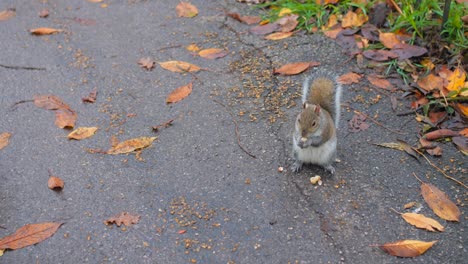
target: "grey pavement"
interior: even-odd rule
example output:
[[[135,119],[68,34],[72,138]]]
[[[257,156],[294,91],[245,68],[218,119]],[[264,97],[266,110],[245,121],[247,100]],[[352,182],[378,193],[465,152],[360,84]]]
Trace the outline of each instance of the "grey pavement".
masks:
[[[4,252],[0,263],[384,263],[463,263],[467,256],[466,215],[462,214],[460,224],[441,220],[446,232],[434,233],[414,228],[403,221],[390,207],[403,212],[402,205],[412,201],[422,204],[421,214],[438,219],[420,196],[419,184],[412,173],[440,188],[465,211],[466,190],[443,176],[423,160],[417,161],[403,152],[378,147],[369,143],[393,142],[399,139],[415,144],[420,126],[411,115],[398,117],[391,107],[390,98],[363,81],[345,88],[343,103],[377,118],[386,127],[403,131],[403,135],[393,133],[371,122],[368,130],[355,133],[348,132],[347,123],[353,115],[351,108],[343,107],[339,133],[338,154],[340,159],[334,177],[318,167],[308,166],[298,174],[291,173],[291,136],[295,116],[298,112],[301,81],[314,70],[293,77],[271,76],[272,69],[286,63],[301,61],[318,61],[322,70],[338,75],[358,69],[337,44],[321,35],[299,33],[291,38],[278,41],[268,41],[248,32],[249,27],[225,16],[224,10],[253,15],[262,12],[235,1],[193,0],[200,12],[196,18],[178,18],[175,12],[176,0],[107,0],[108,8],[84,0],[76,1],[2,0],[0,10],[16,7],[16,17],[0,23],[0,65],[46,68],[42,70],[15,69],[0,67],[0,132],[12,132],[10,144],[0,152],[0,238],[27,224],[52,221],[65,222],[54,236],[33,246]],[[40,94],[52,94],[59,97],[78,113],[77,126],[98,126],[99,130],[92,138],[71,142],[65,137],[70,131],[55,127],[53,112],[38,108],[31,103],[14,104]],[[409,259],[393,257],[372,246],[403,239],[438,240],[434,247],[420,257]],[[120,141],[143,136],[158,136],[152,146],[142,151],[140,161],[133,155],[90,154],[86,149],[109,149],[111,136],[117,136]],[[444,151],[441,158],[431,158],[435,164],[446,169],[455,178],[466,180],[466,159],[451,143],[441,145]],[[198,65],[206,70],[193,74],[180,74],[164,70],[158,64],[151,72],[140,68],[136,62],[144,56],[158,61],[179,60]],[[203,48],[228,48],[228,56],[214,61],[193,55],[184,48],[192,42]],[[139,223],[126,228],[104,225],[104,220],[123,211],[141,215]],[[173,105],[166,105],[165,100],[169,92],[193,80],[193,91],[187,98]],[[65,181],[65,188],[60,193],[47,189],[48,169]],[[38,27],[64,28],[63,33],[47,36],[32,36],[26,30]],[[95,88],[98,92],[97,103],[84,105],[80,100]],[[155,132],[150,128],[174,117],[173,126]],[[309,178],[317,174],[322,176],[323,186],[310,185]],[[400,99],[397,112],[408,111],[409,99]],[[51,10],[48,18],[39,18],[38,13],[43,7]],[[234,117],[237,122],[239,137],[237,141]],[[239,148],[239,143],[256,159]]]

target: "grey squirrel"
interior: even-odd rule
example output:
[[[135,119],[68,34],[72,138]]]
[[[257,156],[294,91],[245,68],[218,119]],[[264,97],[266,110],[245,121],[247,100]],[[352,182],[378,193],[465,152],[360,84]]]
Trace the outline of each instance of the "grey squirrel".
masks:
[[[292,171],[296,172],[300,171],[304,163],[309,163],[318,165],[324,168],[334,175],[335,169],[332,165],[336,158],[337,138],[336,129],[337,129],[340,116],[340,104],[342,89],[341,85],[335,80],[332,80],[328,77],[322,77],[316,78],[310,85],[311,79],[310,77],[304,81],[302,95],[302,109],[295,121],[295,129],[293,137],[293,145],[294,163],[292,166]]]

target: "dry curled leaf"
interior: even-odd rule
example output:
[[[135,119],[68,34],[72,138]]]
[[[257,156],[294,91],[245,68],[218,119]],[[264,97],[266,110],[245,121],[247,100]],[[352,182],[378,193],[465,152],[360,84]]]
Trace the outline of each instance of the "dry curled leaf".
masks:
[[[0,150],[7,146],[9,143],[9,138],[11,137],[11,133],[5,132],[0,134]]]
[[[167,61],[165,62],[158,62],[161,67],[170,71],[175,72],[181,73],[192,72],[196,72],[202,69],[196,65],[181,61]]]
[[[421,214],[413,213],[404,213],[401,215],[405,221],[412,225],[417,227],[418,228],[426,229],[426,230],[434,232],[437,231],[443,232],[444,228],[440,223],[435,220],[431,218],[429,218]]]
[[[63,189],[64,185],[64,181],[60,178],[55,176],[50,176],[48,182],[48,188],[52,190],[57,189]]]
[[[6,10],[0,11],[0,21],[5,21],[15,16],[16,14],[16,10],[13,8],[11,8]]]
[[[292,63],[286,64],[282,66],[278,69],[273,69],[273,74],[292,75],[298,74],[303,72],[311,67],[319,66],[321,64],[318,62],[299,62],[295,63]]]
[[[167,104],[179,102],[180,101],[187,97],[192,91],[192,83],[190,83],[188,84],[177,88],[170,93],[166,99],[166,102]]]
[[[168,128],[166,127],[172,126],[172,122],[176,119],[169,119],[171,120],[166,121],[163,123],[159,125],[155,126],[152,127],[152,128],[154,132],[158,132],[160,130],[158,129],[164,128]]]
[[[351,119],[348,123],[348,127],[350,131],[355,133],[356,132],[367,130],[370,126],[365,120],[367,119],[366,116],[358,113],[355,113]]]
[[[37,95],[33,97],[35,105],[41,108],[49,110],[54,110],[56,117],[55,123],[57,127],[64,128],[73,128],[75,124],[77,118],[77,114],[66,104],[59,98],[53,95]]]
[[[374,75],[371,75],[367,76],[368,81],[375,86],[383,89],[390,90],[394,89],[394,86],[387,80]]]
[[[0,250],[9,249],[18,249],[39,243],[52,236],[63,223],[47,222],[43,222],[45,223],[29,224],[24,226],[20,228],[13,234],[0,239]]]
[[[434,75],[434,74],[430,74],[422,78],[420,78],[417,82],[418,86],[427,91],[431,91],[435,89],[439,90],[440,89],[443,87],[443,79],[440,77]]]
[[[271,34],[270,34],[266,36],[265,35],[265,39],[272,40],[280,40],[292,36],[294,32],[276,32]]]
[[[227,13],[228,16],[241,22],[248,24],[248,25],[253,24],[259,23],[261,21],[261,17],[257,16],[242,16],[238,13]]]
[[[111,154],[113,155],[120,154],[124,154],[132,152],[136,150],[142,149],[147,147],[151,145],[152,143],[157,137],[138,137],[140,138],[136,138],[121,142],[107,151],[107,154]]]
[[[371,60],[378,61],[385,61],[396,58],[399,56],[391,51],[385,50],[365,50],[362,54],[363,54],[363,56]]]
[[[85,103],[94,103],[96,101],[97,95],[97,91],[95,88],[94,90],[90,92],[88,96],[82,98],[82,102]]]
[[[433,241],[429,242],[414,240],[402,240],[394,242],[390,243],[387,243],[383,245],[379,245],[379,248],[391,255],[401,257],[415,257],[423,254],[438,241]]]
[[[432,131],[424,135],[423,138],[430,141],[448,137],[452,137],[460,135],[459,134],[459,132],[450,130],[451,129],[437,129],[439,130]]]
[[[121,212],[121,213],[108,219],[104,221],[104,224],[108,225],[112,224],[116,224],[119,228],[123,223],[125,226],[129,226],[135,224],[139,222],[140,216],[138,215],[132,215],[127,212]]]
[[[354,83],[359,83],[360,79],[362,76],[362,75],[352,72],[350,72],[340,76],[337,81],[341,84],[346,84],[348,85]]]
[[[30,32],[31,34],[36,35],[48,35],[58,33],[64,31],[60,29],[51,28],[41,27],[43,28],[39,28],[31,29]]]
[[[226,50],[218,48],[208,48],[210,49],[206,49],[199,51],[198,55],[201,57],[209,59],[215,59],[225,57],[228,53]]]
[[[187,2],[180,2],[176,7],[176,11],[178,16],[180,17],[184,17],[191,18],[197,16],[198,12],[198,11],[197,7]]]
[[[153,68],[154,68],[155,62],[155,61],[148,57],[146,58],[141,58],[138,62],[138,63],[141,67],[145,69],[150,70]]]
[[[398,36],[394,33],[389,33],[379,32],[379,39],[380,41],[386,48],[391,49],[398,44],[402,43],[401,42],[397,37]]]
[[[446,194],[433,185],[428,183],[421,183],[421,193],[424,199],[429,206],[434,212],[438,216],[446,220],[459,222],[460,215],[460,211],[458,207],[450,200]]]
[[[404,209],[409,209],[416,205],[416,202],[410,202],[404,205]]]
[[[452,141],[457,147],[464,155],[468,155],[468,137],[462,136],[458,136],[460,137],[454,137],[453,136]]]
[[[249,29],[250,32],[254,34],[260,35],[264,35],[269,34],[278,30],[280,26],[276,23],[271,23],[273,24],[268,24],[255,26]]]
[[[366,22],[368,21],[368,17],[365,14],[361,13],[356,13],[350,10],[343,16],[342,23],[342,27],[344,28],[353,27],[357,27],[361,26]]]
[[[80,127],[68,134],[67,138],[70,139],[80,140],[83,139],[93,136],[98,129],[97,127]]]

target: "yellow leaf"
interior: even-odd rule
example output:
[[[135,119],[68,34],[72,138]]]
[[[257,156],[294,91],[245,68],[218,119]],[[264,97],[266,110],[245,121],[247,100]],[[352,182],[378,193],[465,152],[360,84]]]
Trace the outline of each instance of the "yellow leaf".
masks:
[[[196,65],[181,61],[168,61],[166,62],[158,62],[160,66],[164,68],[173,72],[183,73],[188,72],[196,72],[202,69]]]
[[[379,32],[379,39],[385,47],[391,49],[396,45],[401,43],[401,41],[397,38],[395,33],[389,33]]]
[[[347,14],[343,17],[342,22],[342,27],[345,28],[354,27],[358,27],[362,25],[366,22],[368,21],[368,17],[365,14],[361,13],[358,14],[350,10],[349,10]]]
[[[270,34],[266,36],[265,35],[265,39],[272,40],[278,40],[290,37],[293,33],[294,32],[278,32]]]
[[[414,257],[418,256],[422,254],[432,247],[437,241],[428,242],[415,240],[402,240],[391,243],[387,243],[379,246],[382,250],[391,255],[401,257]]]
[[[31,34],[36,35],[47,35],[61,32],[64,30],[52,28],[41,27],[43,28],[39,28],[31,29],[30,32]]]
[[[450,75],[449,75],[447,79],[449,82],[448,87],[447,85],[447,90],[452,91],[458,91],[462,88],[464,87],[465,79],[466,79],[466,75],[463,71],[458,68],[456,68],[454,72]]]
[[[282,8],[279,13],[278,16],[279,17],[286,16],[284,15],[290,14],[293,12],[288,8]]]
[[[98,129],[97,127],[80,127],[70,133],[69,134],[67,137],[69,138],[67,139],[72,139],[79,140],[91,137],[92,136],[93,136]]]
[[[431,60],[430,58],[426,58],[421,61],[421,65],[423,65],[426,69],[431,70],[435,68],[435,66]]]
[[[147,147],[151,145],[152,143],[157,137],[138,137],[140,138],[136,138],[121,142],[107,151],[107,154],[111,154],[113,155],[120,154],[124,154],[132,152],[136,150],[142,149]]]
[[[459,222],[460,215],[460,211],[458,207],[450,200],[446,194],[433,185],[428,183],[421,183],[421,193],[424,199],[429,206],[434,212],[438,216],[446,220]]]
[[[415,213],[403,213],[402,216],[406,222],[418,228],[426,229],[426,230],[434,232],[437,230],[443,232],[444,228],[440,223],[435,220],[431,218],[425,217],[424,215]]]
[[[185,48],[189,51],[195,52],[200,50],[200,48],[195,44],[193,43],[189,45]]]
[[[182,100],[188,96],[192,91],[192,83],[187,84],[189,85],[182,86],[176,89],[169,94],[166,100],[166,104],[175,103]]]

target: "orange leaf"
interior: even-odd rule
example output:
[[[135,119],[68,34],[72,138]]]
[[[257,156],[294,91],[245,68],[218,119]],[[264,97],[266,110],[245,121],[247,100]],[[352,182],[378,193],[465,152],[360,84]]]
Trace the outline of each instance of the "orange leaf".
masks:
[[[359,83],[360,79],[362,76],[362,75],[352,72],[350,72],[343,75],[338,78],[338,82],[342,84],[346,84]]]
[[[49,110],[55,110],[56,118],[55,123],[58,127],[63,128],[69,127],[73,128],[77,118],[76,112],[71,109],[67,104],[63,103],[61,99],[55,96],[51,95],[38,95],[33,97],[35,106]]]
[[[344,30],[339,24],[337,24],[330,29],[323,32],[327,37],[334,39],[336,39],[339,33]]]
[[[73,110],[69,109],[60,109],[55,111],[56,118],[55,123],[57,127],[62,128],[73,128],[75,124],[77,117],[77,115]]]
[[[427,91],[431,91],[435,89],[441,89],[443,86],[443,79],[440,77],[436,76],[432,74],[430,74],[418,80],[417,84],[423,89]]]
[[[64,185],[64,181],[58,177],[52,176],[50,176],[48,182],[48,188],[52,190],[55,189],[63,189]]]
[[[52,236],[63,223],[47,222],[42,223],[34,224],[29,224],[24,226],[20,228],[13,234],[3,238],[0,241],[0,250],[7,249],[18,249],[39,243]]]
[[[468,128],[465,128],[459,132],[459,134],[465,137],[468,137]],[[0,137],[1,139],[1,134]],[[1,150],[1,146],[0,148]]]
[[[8,10],[0,11],[0,21],[5,21],[15,16],[16,14],[16,10],[14,9],[6,9]]]
[[[397,38],[395,33],[387,33],[379,32],[379,39],[385,47],[391,49],[395,47],[395,45],[399,44],[402,42]]]
[[[206,58],[209,59],[215,59],[224,57],[228,54],[226,50],[217,48],[208,48],[210,49],[206,49],[202,50],[198,53],[200,57]]]
[[[122,142],[118,143],[118,144],[107,151],[107,154],[111,154],[113,155],[120,154],[124,154],[128,153],[145,148],[151,145],[152,143],[157,137],[139,137]]]
[[[192,91],[192,83],[187,84],[189,85],[182,86],[178,88],[177,88],[170,93],[167,98],[166,101],[167,104],[174,103],[175,103],[182,100],[188,96]]]
[[[432,131],[424,135],[423,138],[430,141],[448,137],[458,136],[459,134],[458,132],[450,130],[451,129],[437,129],[439,130]]]
[[[265,39],[272,40],[278,40],[282,39],[287,38],[293,35],[293,32],[274,32],[276,33],[272,33],[266,36],[265,35]]]
[[[190,18],[194,17],[198,14],[198,10],[197,7],[187,2],[180,2],[176,7],[176,11],[178,16],[181,17],[185,17]]]
[[[93,136],[98,129],[97,127],[80,127],[68,134],[67,138],[70,139],[80,140],[83,139]]]
[[[161,67],[170,71],[175,72],[181,73],[190,72],[196,72],[202,69],[196,65],[181,61],[168,61],[166,62],[158,62]]]
[[[200,48],[195,44],[193,43],[189,45],[185,48],[189,51],[195,52],[200,50]]]
[[[415,240],[403,240],[395,242],[387,243],[378,247],[390,255],[401,257],[415,257],[421,255],[434,245],[437,241],[428,242]]]
[[[429,206],[434,212],[438,216],[446,220],[459,222],[460,215],[460,211],[458,207],[450,200],[446,194],[433,185],[428,183],[421,183],[421,193],[424,199]]]
[[[104,224],[108,225],[111,224],[115,223],[116,225],[120,227],[123,223],[126,226],[130,226],[130,225],[138,223],[140,216],[138,215],[132,215],[127,212],[121,212],[121,213],[104,221]]]
[[[466,78],[466,74],[461,70],[458,68],[457,67],[454,71],[447,79],[449,82],[448,87],[447,85],[447,90],[452,91],[458,91],[462,88],[464,87],[464,83]]]
[[[419,228],[425,229],[429,231],[435,232],[436,230],[439,231],[443,232],[444,228],[440,223],[435,220],[431,218],[425,217],[424,215],[415,213],[403,213],[402,216],[404,220],[410,224]]]
[[[342,22],[342,27],[345,28],[354,27],[358,27],[362,25],[366,22],[368,21],[368,17],[364,14],[362,13],[358,14],[350,10],[349,10],[347,14],[343,17]]]
[[[261,20],[262,19],[258,16],[242,16],[238,13],[227,13],[228,16],[234,19],[239,21],[250,25],[251,24],[255,24],[260,22]]]
[[[338,19],[336,15],[335,14],[331,14],[333,15],[330,15],[327,23],[322,29],[329,29],[331,28],[337,24],[338,24]]]
[[[367,76],[368,81],[375,86],[383,89],[390,90],[394,88],[392,84],[387,80],[374,75],[369,75],[371,76]]]
[[[11,137],[11,133],[5,132],[0,134],[0,150],[7,146],[9,143],[9,138]]]
[[[318,62],[299,62],[295,63],[285,64],[278,69],[274,69],[273,74],[292,75],[298,74],[308,69],[308,68],[320,65],[320,63]]]
[[[59,29],[49,28],[41,27],[43,28],[39,28],[31,29],[30,32],[31,34],[36,35],[48,35],[61,32],[64,30]]]

